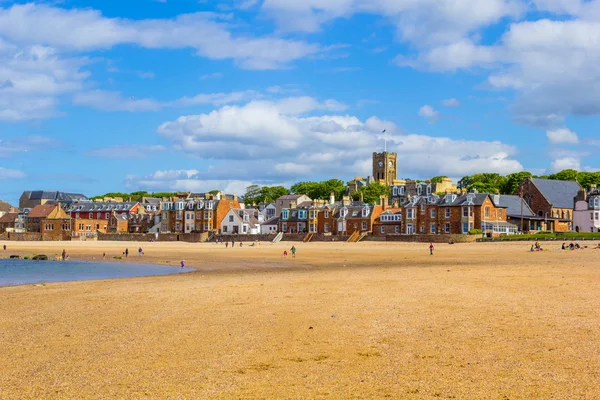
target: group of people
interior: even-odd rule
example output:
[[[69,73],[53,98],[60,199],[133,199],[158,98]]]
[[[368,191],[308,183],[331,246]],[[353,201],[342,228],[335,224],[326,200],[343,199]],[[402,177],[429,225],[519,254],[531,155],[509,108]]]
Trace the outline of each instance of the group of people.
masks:
[[[564,250],[572,250],[581,249],[581,246],[577,243],[571,243],[568,245],[565,244],[567,243],[562,243],[561,249]]]
[[[292,253],[292,258],[295,258],[296,256],[296,250],[295,246],[291,246],[293,247],[290,249],[291,255]],[[287,249],[283,254],[284,258],[286,258],[288,254]]]
[[[231,242],[231,247],[234,248],[235,246],[235,242],[233,239]],[[225,243],[226,248],[230,247],[229,246],[229,242],[228,241],[226,242]],[[239,245],[239,247],[243,247],[243,242],[240,242]],[[222,244],[222,240],[221,238],[221,242]]]

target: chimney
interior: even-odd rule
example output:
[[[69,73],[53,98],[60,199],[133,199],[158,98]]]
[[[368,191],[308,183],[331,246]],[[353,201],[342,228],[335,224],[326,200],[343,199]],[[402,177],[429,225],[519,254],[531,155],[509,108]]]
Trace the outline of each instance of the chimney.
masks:
[[[385,211],[387,208],[388,201],[387,196],[383,195],[380,198],[380,204],[382,208],[382,211]]]
[[[330,193],[329,204],[333,205],[335,202],[335,194],[332,192]]]
[[[342,204],[343,206],[347,206],[351,205],[350,197],[348,196],[343,196]]]
[[[587,202],[587,194],[584,187],[583,189],[583,187],[579,189],[577,195],[575,199],[576,202],[581,201]]]

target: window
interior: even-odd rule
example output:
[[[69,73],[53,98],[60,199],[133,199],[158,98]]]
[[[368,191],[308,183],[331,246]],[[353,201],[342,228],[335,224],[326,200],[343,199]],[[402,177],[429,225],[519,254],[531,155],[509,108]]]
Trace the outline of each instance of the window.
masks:
[[[287,231],[287,225],[286,223],[282,223],[282,231],[285,232]]]
[[[463,223],[463,234],[465,234],[469,232],[469,224],[467,223]]]
[[[243,225],[243,233],[247,233],[247,225]]]
[[[503,211],[502,209],[498,209],[498,215],[499,219],[502,219],[503,217]]]
[[[567,210],[566,214],[566,218],[569,219],[570,219],[570,211]]]
[[[181,211],[177,211],[176,214],[176,219],[178,220],[182,220],[183,218],[183,212]]]
[[[400,231],[400,226],[396,225],[395,228],[395,232],[397,235]]]
[[[282,219],[287,220],[289,217],[289,211],[290,210],[284,209],[282,213]]]
[[[312,233],[316,233],[316,225],[314,224],[310,224],[310,232]]]
[[[385,234],[385,226],[382,225],[380,228],[380,232],[381,234]]]
[[[448,218],[446,219],[450,218],[450,213],[451,215],[450,208],[445,208],[445,218]]]
[[[424,233],[424,227],[425,226],[421,225],[419,231],[421,232],[419,233]]]
[[[469,216],[469,208],[471,207],[463,207],[463,217],[468,218]]]
[[[489,207],[485,207],[485,218],[489,218],[490,216],[490,209]]]
[[[197,212],[196,215],[196,219],[198,220],[202,219],[202,212]]]
[[[206,211],[205,214],[206,219],[212,219],[213,215],[213,212],[211,211]]]
[[[365,218],[369,215],[369,209],[368,207],[364,207],[362,210],[362,217]]]
[[[431,195],[432,191],[431,185],[427,185],[427,187],[426,191],[427,195]]]
[[[398,194],[398,189],[397,187],[393,187],[392,191],[392,195],[395,196],[399,195]]]
[[[423,214],[426,210],[426,204],[424,203],[422,204],[421,205],[421,211]]]
[[[329,211],[325,211],[324,214],[324,218],[327,219],[329,218]]]
[[[450,233],[450,225],[451,224],[447,223],[445,225],[445,233]]]
[[[327,233],[329,232],[329,225],[330,224],[326,223],[324,225],[324,232]]]
[[[228,218],[229,222],[234,222],[234,216],[232,215],[231,214]]]
[[[340,214],[341,218],[345,218],[347,215],[348,211],[349,210],[345,207],[340,210]]]
[[[209,230],[209,224],[204,224],[204,230],[207,231]]]
[[[436,232],[436,225],[432,223],[431,225],[430,223],[430,233],[435,234]]]
[[[224,232],[222,233],[226,233],[228,232],[228,228],[227,225],[224,225],[222,231]]]
[[[595,220],[598,221],[600,217],[600,213],[599,212],[595,212]]]
[[[399,190],[399,195],[402,196],[404,195],[405,191],[405,187],[400,187]]]
[[[407,208],[407,219],[411,219],[410,220],[414,219],[414,209],[412,208]]]
[[[417,188],[417,195],[419,195],[419,197],[422,193],[422,189],[421,185],[418,185]]]
[[[436,209],[432,208],[434,209],[431,209],[430,214],[431,218],[436,218]]]
[[[469,231],[473,230],[474,226],[473,222],[469,223]]]
[[[362,230],[365,231],[367,230],[367,223],[368,222],[364,221],[362,223]]]

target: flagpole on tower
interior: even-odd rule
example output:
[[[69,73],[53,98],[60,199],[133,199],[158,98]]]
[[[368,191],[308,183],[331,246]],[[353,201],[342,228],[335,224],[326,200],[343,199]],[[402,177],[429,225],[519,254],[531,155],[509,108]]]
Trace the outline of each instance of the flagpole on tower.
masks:
[[[384,139],[384,152],[387,152],[387,130],[385,129],[381,132],[385,134]]]

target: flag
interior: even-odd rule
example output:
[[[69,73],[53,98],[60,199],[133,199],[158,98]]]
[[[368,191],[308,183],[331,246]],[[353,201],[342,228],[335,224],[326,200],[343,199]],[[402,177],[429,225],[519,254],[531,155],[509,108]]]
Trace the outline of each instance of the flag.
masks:
[[[384,133],[386,132],[386,129],[385,129],[381,132]]]

